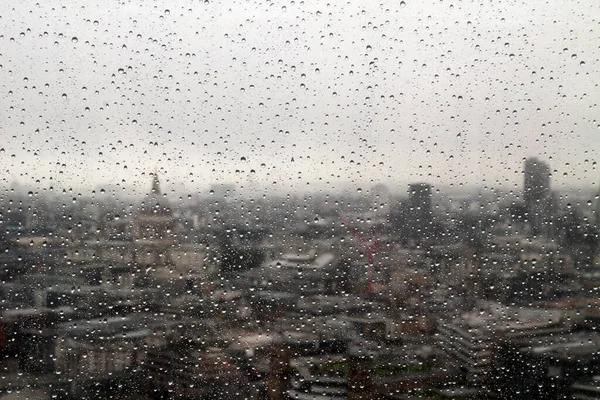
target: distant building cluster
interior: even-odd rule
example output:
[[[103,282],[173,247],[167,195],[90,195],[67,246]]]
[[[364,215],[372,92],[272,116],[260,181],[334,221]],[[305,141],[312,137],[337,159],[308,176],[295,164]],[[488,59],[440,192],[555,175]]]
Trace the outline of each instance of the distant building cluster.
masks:
[[[1,197],[1,247],[0,394],[62,399],[351,399],[600,399],[600,285],[597,210],[593,199],[568,197],[551,189],[549,164],[531,157],[524,162],[524,190],[517,192],[486,188],[473,192],[444,193],[428,183],[411,183],[405,196],[394,196],[382,184],[362,193],[232,199],[233,185],[216,185],[208,197],[190,201],[169,199],[154,172],[149,193],[137,204],[101,196],[73,201],[8,192]]]

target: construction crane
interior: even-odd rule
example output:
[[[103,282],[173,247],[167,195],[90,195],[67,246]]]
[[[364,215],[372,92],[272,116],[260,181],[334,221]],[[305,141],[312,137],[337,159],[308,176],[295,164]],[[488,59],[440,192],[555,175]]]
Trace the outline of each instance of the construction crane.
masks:
[[[381,245],[377,238],[368,241],[362,236],[358,230],[343,220],[343,222],[362,245],[363,249],[367,252],[368,258],[367,282],[366,293],[373,294],[373,278],[374,258],[374,254],[378,252],[381,248]]]

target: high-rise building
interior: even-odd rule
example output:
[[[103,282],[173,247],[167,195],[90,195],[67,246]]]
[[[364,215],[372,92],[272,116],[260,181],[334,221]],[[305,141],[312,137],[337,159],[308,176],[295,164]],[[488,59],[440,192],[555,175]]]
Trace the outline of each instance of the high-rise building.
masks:
[[[528,214],[528,218],[532,235],[549,235],[552,230],[552,226],[551,222],[552,216],[552,197],[550,189],[550,168],[548,164],[533,157],[531,157],[525,160],[524,169],[524,191],[523,195]]]
[[[431,185],[426,183],[415,183],[409,185],[408,209],[407,220],[410,226],[411,236],[416,237],[422,237],[426,236],[432,221],[432,216]]]
[[[600,227],[600,191],[598,191],[595,197],[594,204],[594,217],[596,225],[596,226]]]
[[[413,212],[421,216],[430,217],[432,213],[431,192],[431,185],[424,183],[415,183],[409,185],[409,203],[411,208]]]
[[[528,206],[548,196],[550,192],[550,168],[548,164],[533,157],[526,159],[524,167],[524,200]]]

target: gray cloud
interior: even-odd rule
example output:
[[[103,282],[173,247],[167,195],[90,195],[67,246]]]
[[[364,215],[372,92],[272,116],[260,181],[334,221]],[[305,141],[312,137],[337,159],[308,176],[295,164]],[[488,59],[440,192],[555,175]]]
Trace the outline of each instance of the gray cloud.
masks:
[[[0,5],[2,25],[0,71],[1,166],[6,178],[46,187],[51,184],[84,187],[116,182],[147,189],[147,173],[159,165],[174,187],[199,190],[218,180],[288,191],[306,187],[359,186],[381,182],[398,185],[422,179],[441,185],[457,184],[521,185],[522,158],[535,154],[549,161],[554,170],[553,185],[588,186],[599,180],[595,168],[600,143],[596,118],[598,62],[597,1],[573,2],[553,0],[548,2],[484,1],[333,2],[303,1],[281,2],[115,2],[71,1]]]

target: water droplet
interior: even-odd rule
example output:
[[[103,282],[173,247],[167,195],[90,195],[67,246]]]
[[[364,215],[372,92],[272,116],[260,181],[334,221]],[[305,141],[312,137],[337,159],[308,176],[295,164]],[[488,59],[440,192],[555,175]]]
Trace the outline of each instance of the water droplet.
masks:
[[[573,60],[577,59],[577,54],[572,54],[571,57]]]
[[[407,5],[406,4],[405,1],[401,1],[400,3],[400,7],[403,8]]]
[[[72,37],[71,41],[74,43],[77,43],[78,42],[78,38],[76,37]]]

